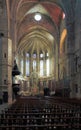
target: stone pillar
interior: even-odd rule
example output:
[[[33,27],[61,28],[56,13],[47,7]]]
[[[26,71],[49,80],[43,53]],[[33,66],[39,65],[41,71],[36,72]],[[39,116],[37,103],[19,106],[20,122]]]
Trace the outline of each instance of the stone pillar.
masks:
[[[2,51],[3,39],[2,35],[0,35],[0,103],[2,103],[3,97],[3,93],[2,88],[3,90],[2,85]]]
[[[59,79],[59,47],[56,42],[55,51],[55,80],[58,81]]]
[[[12,103],[12,41],[9,37],[8,40],[8,103]]]
[[[50,73],[51,75],[55,75],[55,74],[54,71],[55,73],[54,68],[55,70],[54,61],[54,55],[52,55],[50,59]]]
[[[0,62],[1,60],[0,65],[0,73],[1,71],[0,76],[0,91],[1,89],[0,93],[3,93],[0,95],[4,96],[1,98],[3,98],[3,102],[7,102],[8,100],[8,103],[12,103],[12,40],[9,38],[2,37],[2,39],[0,36],[0,50],[1,48],[0,54],[1,52],[0,58]]]
[[[77,76],[77,80],[78,88],[77,97],[80,98],[81,98],[81,1],[79,0],[78,0],[76,4],[75,15],[75,45],[77,54],[75,55],[78,55],[78,70],[76,74]],[[78,51],[77,52],[77,50],[78,50]]]
[[[75,26],[74,21],[70,23],[67,23],[68,31],[67,44],[67,50],[68,64],[69,69],[68,67],[68,69],[69,73],[68,71],[69,76],[68,74],[70,81],[70,87],[71,91],[70,95],[71,97],[75,97],[75,93],[74,90],[75,92],[74,85],[74,75],[75,77],[74,72],[74,56],[75,42],[75,36],[74,38],[75,34],[74,36]]]

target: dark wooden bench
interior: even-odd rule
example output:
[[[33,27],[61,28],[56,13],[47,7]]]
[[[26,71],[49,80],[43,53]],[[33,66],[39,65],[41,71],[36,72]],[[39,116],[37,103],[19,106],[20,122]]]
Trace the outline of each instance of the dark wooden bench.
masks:
[[[50,97],[44,97],[40,98],[34,97],[25,97],[27,98],[21,97],[23,98],[20,98],[11,106],[3,111],[2,112],[0,115],[0,130],[24,130],[22,129],[31,130],[49,130],[58,129],[62,129],[69,130],[67,129],[73,130],[71,129],[76,129],[80,130],[81,126],[81,110],[79,104],[79,102],[77,106],[75,102],[71,103],[73,101],[71,100],[69,105],[69,99],[62,99]],[[77,109],[78,108],[80,109]]]

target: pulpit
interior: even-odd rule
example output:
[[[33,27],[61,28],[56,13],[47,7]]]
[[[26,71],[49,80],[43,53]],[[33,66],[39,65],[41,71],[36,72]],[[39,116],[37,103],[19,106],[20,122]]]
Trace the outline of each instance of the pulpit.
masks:
[[[19,70],[15,59],[14,61],[14,66],[12,70],[12,79],[13,79],[16,77],[14,76],[20,75],[21,72]],[[12,85],[13,91],[13,95],[15,95],[15,98],[18,94],[16,93],[18,93],[20,89],[19,86],[20,84],[15,82],[15,80],[13,83],[13,80],[12,81]]]

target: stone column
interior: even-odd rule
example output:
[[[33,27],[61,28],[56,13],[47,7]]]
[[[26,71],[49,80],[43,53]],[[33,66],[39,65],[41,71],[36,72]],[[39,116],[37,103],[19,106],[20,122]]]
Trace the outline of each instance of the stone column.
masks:
[[[75,15],[75,46],[77,51],[78,49],[77,54],[79,58],[78,59],[78,65],[77,78],[78,88],[77,97],[80,98],[81,98],[81,1],[79,0],[78,0],[76,4]]]
[[[0,62],[1,60],[0,65],[0,93],[3,93],[1,95],[3,96],[4,95],[3,101],[4,100],[6,100],[6,103],[8,100],[8,103],[12,103],[12,40],[10,38],[2,37],[3,38],[0,37],[1,38],[0,41],[0,50],[1,48],[0,54],[1,52],[0,58]]]
[[[12,103],[12,41],[9,37],[8,40],[8,103]]]
[[[68,33],[67,42],[67,50],[68,64],[69,69],[68,67],[68,69],[69,73],[68,71],[70,82],[70,87],[71,91],[70,95],[71,97],[75,97],[75,93],[74,90],[75,92],[74,85],[74,75],[75,77],[74,72],[74,57],[75,43],[75,34],[74,36],[75,26],[74,21],[70,22],[72,23],[67,22],[68,31],[67,29]]]
[[[55,51],[55,79],[56,81],[59,80],[59,47],[56,42]]]
[[[1,34],[0,35],[0,103],[2,103],[3,97],[3,93],[2,88],[3,90],[2,85],[2,50],[3,38]]]

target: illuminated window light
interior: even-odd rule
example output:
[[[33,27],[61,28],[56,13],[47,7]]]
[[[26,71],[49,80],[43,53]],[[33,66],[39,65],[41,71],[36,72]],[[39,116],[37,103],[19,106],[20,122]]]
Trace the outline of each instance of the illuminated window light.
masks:
[[[63,19],[65,19],[65,13],[63,13]]]
[[[37,13],[36,13],[34,17],[34,18],[36,21],[40,21],[42,17],[41,18],[41,14]]]
[[[40,60],[40,76],[41,76],[45,75],[43,73],[44,61],[42,60]]]

